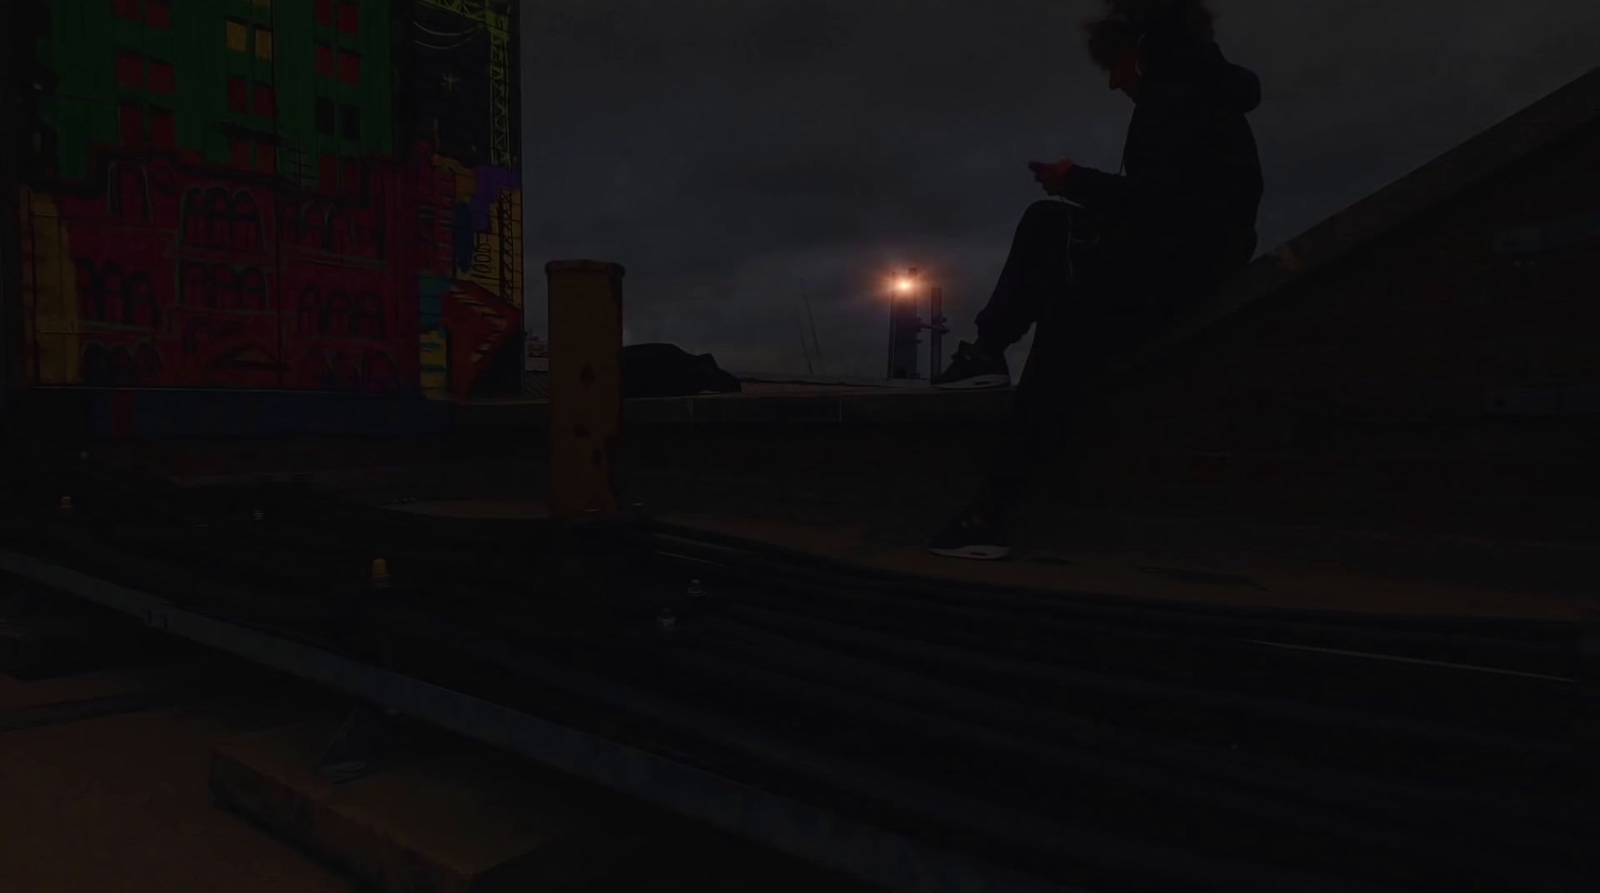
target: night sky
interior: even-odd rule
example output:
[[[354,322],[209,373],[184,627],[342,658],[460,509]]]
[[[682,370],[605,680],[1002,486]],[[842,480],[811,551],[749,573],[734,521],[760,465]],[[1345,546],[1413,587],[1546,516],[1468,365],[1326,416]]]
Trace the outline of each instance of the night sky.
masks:
[[[1132,105],[1086,59],[1076,25],[1102,8],[1096,0],[670,0],[543,0],[525,5],[523,59],[529,329],[545,332],[543,263],[554,258],[594,258],[625,264],[626,339],[674,342],[738,372],[805,372],[799,329],[802,287],[811,297],[828,374],[882,377],[887,327],[884,284],[891,269],[915,265],[943,284],[955,338],[972,338],[971,318],[985,300],[1020,212],[1040,194],[1024,163],[1063,157],[1115,171]],[[1266,99],[1252,117],[1268,181],[1259,226],[1264,252],[1600,64],[1600,2],[1580,0],[1217,0],[1219,40],[1229,58],[1260,73]]]

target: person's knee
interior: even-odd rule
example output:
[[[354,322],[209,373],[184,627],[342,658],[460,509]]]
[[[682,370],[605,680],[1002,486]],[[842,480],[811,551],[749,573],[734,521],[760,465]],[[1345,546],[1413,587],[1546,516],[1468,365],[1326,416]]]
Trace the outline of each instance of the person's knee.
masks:
[[[1071,220],[1073,207],[1064,202],[1046,199],[1041,199],[1030,204],[1023,216],[1023,221],[1036,220]]]
[[[1019,225],[1019,229],[1025,231],[1070,231],[1073,219],[1073,207],[1062,202],[1047,200],[1033,202],[1026,210]]]

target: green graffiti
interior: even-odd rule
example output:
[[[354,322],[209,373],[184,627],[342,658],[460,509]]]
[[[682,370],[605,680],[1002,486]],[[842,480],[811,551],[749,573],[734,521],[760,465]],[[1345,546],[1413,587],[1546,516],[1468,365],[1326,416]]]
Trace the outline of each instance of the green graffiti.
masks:
[[[86,180],[95,148],[138,146],[178,152],[210,164],[241,166],[317,185],[325,157],[342,173],[344,160],[387,157],[394,152],[393,18],[388,0],[343,0],[327,4],[297,0],[50,0],[49,29],[36,40],[38,57],[56,76],[55,88],[40,105],[44,123],[55,132],[56,164],[63,180]],[[331,21],[318,21],[318,9],[332,9]],[[339,10],[349,5],[359,11],[347,19]]]
[[[36,0],[42,14],[30,41],[45,76],[40,79],[22,215],[31,259],[24,263],[37,358],[31,381],[70,385],[125,373],[109,357],[140,354],[132,336],[153,339],[152,361],[126,374],[152,386],[339,387],[387,382],[402,355],[409,384],[432,396],[466,399],[486,386],[520,394],[523,228],[513,0]],[[79,262],[138,271],[160,312],[131,324],[80,311],[112,300],[80,276]],[[349,331],[332,295],[364,293],[390,309],[375,330]],[[298,323],[318,281],[329,283],[327,305],[311,309],[332,322],[308,334]],[[249,196],[250,214],[213,204],[212,193]],[[249,255],[249,263],[218,260],[222,252]],[[185,289],[212,297],[186,302]]]

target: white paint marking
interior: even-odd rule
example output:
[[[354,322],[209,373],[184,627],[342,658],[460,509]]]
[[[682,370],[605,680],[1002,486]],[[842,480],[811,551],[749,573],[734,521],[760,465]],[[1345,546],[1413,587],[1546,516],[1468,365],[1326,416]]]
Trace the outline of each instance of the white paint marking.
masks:
[[[1577,679],[1498,668],[1433,660],[1320,647],[1254,640],[1245,640],[1251,643],[1264,646],[1378,660],[1434,666],[1566,683],[1576,683]]]

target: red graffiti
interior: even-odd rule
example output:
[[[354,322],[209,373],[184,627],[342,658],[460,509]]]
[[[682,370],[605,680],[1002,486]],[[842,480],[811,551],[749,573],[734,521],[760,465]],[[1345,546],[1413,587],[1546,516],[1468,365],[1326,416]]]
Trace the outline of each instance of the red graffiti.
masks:
[[[85,385],[104,387],[156,386],[161,383],[165,369],[161,353],[151,340],[147,339],[123,343],[92,340],[83,345],[81,359],[81,377]]]
[[[151,276],[145,270],[125,267],[118,259],[105,259],[98,262],[91,259],[79,259],[76,263],[76,288],[79,299],[79,315],[82,327],[90,331],[102,326],[121,329],[135,328],[153,331],[159,326],[162,311]]]
[[[448,335],[448,358],[452,397],[465,400],[473,384],[486,366],[518,330],[516,308],[482,287],[470,282],[455,282],[444,298],[442,312],[442,324]]]
[[[174,327],[180,339],[175,374],[180,380],[224,387],[284,387],[284,375],[289,371],[282,358],[276,314],[261,312],[222,312],[201,308],[183,307],[174,314]]]
[[[231,190],[219,184],[206,187],[190,187],[185,191],[182,212],[181,244],[185,247],[244,254],[263,254],[269,246],[269,226],[260,201],[248,190]]]
[[[286,216],[286,241],[296,249],[341,257],[380,260],[386,256],[383,225],[376,209],[369,205],[354,206],[323,200],[303,202],[289,210]]]
[[[402,320],[397,307],[392,271],[323,263],[299,263],[289,270],[283,279],[287,301],[281,315],[285,350],[294,371],[288,386],[336,390],[390,391],[402,389],[404,381],[414,381],[418,370],[414,315],[409,323]],[[405,332],[408,337],[396,338],[396,332]]]
[[[400,391],[418,388],[419,373],[415,267],[408,251],[393,249],[414,239],[405,179],[394,164],[369,164],[363,194],[311,194],[286,180],[268,188],[258,175],[198,165],[193,157],[138,158],[108,151],[98,160],[99,182],[56,197],[57,218],[36,218],[34,224],[56,227],[71,256],[56,289],[74,289],[79,323],[78,364],[83,383],[104,386],[200,386]],[[44,346],[33,342],[29,356],[36,363]]]

